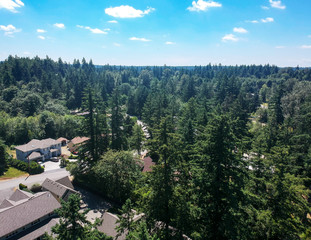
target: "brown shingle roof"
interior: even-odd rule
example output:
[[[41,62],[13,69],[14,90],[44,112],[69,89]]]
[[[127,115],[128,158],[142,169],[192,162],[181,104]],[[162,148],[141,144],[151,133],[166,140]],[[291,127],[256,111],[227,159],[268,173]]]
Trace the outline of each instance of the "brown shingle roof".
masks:
[[[63,196],[66,192],[68,188],[65,186],[52,180],[48,178],[46,178],[44,182],[42,184],[42,188],[51,192],[52,193],[56,195],[60,198],[64,197]]]
[[[60,183],[54,181],[48,178],[46,178],[42,185],[42,188],[45,190],[47,190],[56,195],[57,197],[62,198],[65,200],[69,195],[73,193],[77,193],[78,195],[78,192]]]
[[[37,149],[41,149],[46,148],[51,146],[52,145],[59,144],[62,142],[50,138],[41,140],[34,139],[32,140],[26,144],[14,147],[17,149],[23,152],[33,151]]]
[[[35,159],[41,157],[41,154],[38,152],[33,152],[28,156],[29,160]]]
[[[102,218],[103,219],[103,223],[98,228],[99,231],[103,232],[109,236],[113,237],[114,239],[117,235],[117,231],[115,229],[117,225],[116,221],[119,219],[117,216],[111,213],[107,212],[105,212]],[[116,239],[120,240],[125,240],[126,234],[125,232],[124,234],[123,234]]]
[[[74,189],[74,187],[70,180],[68,176],[66,176],[57,180],[56,181],[56,182],[61,184],[69,188]]]
[[[68,139],[61,137],[56,140],[61,142],[64,141],[68,142]]]
[[[147,157],[143,159],[144,165],[143,172],[148,172],[152,171],[152,168],[151,167],[156,164],[152,161],[151,157]]]
[[[50,193],[46,192],[35,195],[26,201],[20,204],[10,208],[0,213],[0,237],[4,236],[31,223],[36,220],[41,218],[51,213],[56,209],[61,207],[60,203],[50,194]]]
[[[52,230],[51,232],[52,227],[59,223],[59,219],[57,218],[55,219],[49,219],[45,220],[41,223],[19,234],[18,234],[11,239],[15,240],[16,239],[21,240],[25,240],[36,239],[43,235],[46,231],[50,236],[52,234]]]
[[[71,140],[71,141],[73,145],[81,144],[82,143],[89,140],[91,138],[85,137],[76,137]]]
[[[28,199],[32,197],[33,195],[30,193],[23,191],[19,189],[16,189],[16,190],[11,196],[9,199],[9,200],[14,201],[16,202],[24,199]]]
[[[0,209],[3,209],[14,206],[9,200],[5,199],[0,205]]]

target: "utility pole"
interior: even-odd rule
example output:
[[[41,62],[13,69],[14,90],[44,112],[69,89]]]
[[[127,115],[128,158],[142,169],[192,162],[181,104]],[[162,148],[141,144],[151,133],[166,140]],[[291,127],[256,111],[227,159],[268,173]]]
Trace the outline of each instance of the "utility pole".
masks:
[[[28,161],[28,172],[30,176],[30,163],[29,156],[27,157]]]

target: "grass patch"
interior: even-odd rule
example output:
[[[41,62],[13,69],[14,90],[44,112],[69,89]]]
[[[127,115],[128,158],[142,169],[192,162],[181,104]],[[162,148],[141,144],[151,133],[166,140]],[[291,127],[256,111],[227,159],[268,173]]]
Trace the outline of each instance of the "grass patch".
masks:
[[[8,167],[10,168],[3,174],[5,175],[0,176],[0,179],[13,178],[25,175],[26,174],[28,173],[24,172],[12,167]]]
[[[16,158],[16,151],[17,150],[13,149],[14,150],[8,149],[7,153],[8,151],[8,155],[9,153],[15,160]]]

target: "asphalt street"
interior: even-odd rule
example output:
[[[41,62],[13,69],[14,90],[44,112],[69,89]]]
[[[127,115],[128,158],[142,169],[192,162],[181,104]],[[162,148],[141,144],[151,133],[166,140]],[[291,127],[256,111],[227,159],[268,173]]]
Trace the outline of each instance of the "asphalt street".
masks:
[[[42,184],[45,179],[48,178],[53,179],[51,180],[56,180],[65,176],[69,176],[69,172],[64,168],[57,168],[59,169],[52,170],[36,175],[31,175],[27,177],[14,178],[14,179],[0,181],[0,203],[6,198],[10,196],[16,187],[17,189],[19,185],[19,183],[23,183],[29,187],[36,183]]]

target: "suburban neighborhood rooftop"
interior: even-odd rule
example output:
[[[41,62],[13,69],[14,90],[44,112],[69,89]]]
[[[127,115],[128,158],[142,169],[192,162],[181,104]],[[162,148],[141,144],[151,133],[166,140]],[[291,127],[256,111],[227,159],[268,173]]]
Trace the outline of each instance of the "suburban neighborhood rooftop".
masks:
[[[42,149],[50,147],[52,145],[61,144],[61,142],[50,138],[41,140],[34,139],[32,140],[26,144],[14,147],[17,149],[23,152],[27,152],[32,151],[38,149]]]
[[[0,213],[0,237],[5,236],[43,217],[51,213],[56,209],[61,207],[60,203],[53,197],[51,193],[47,192],[43,192],[32,196],[27,200],[15,206],[11,206]]]

